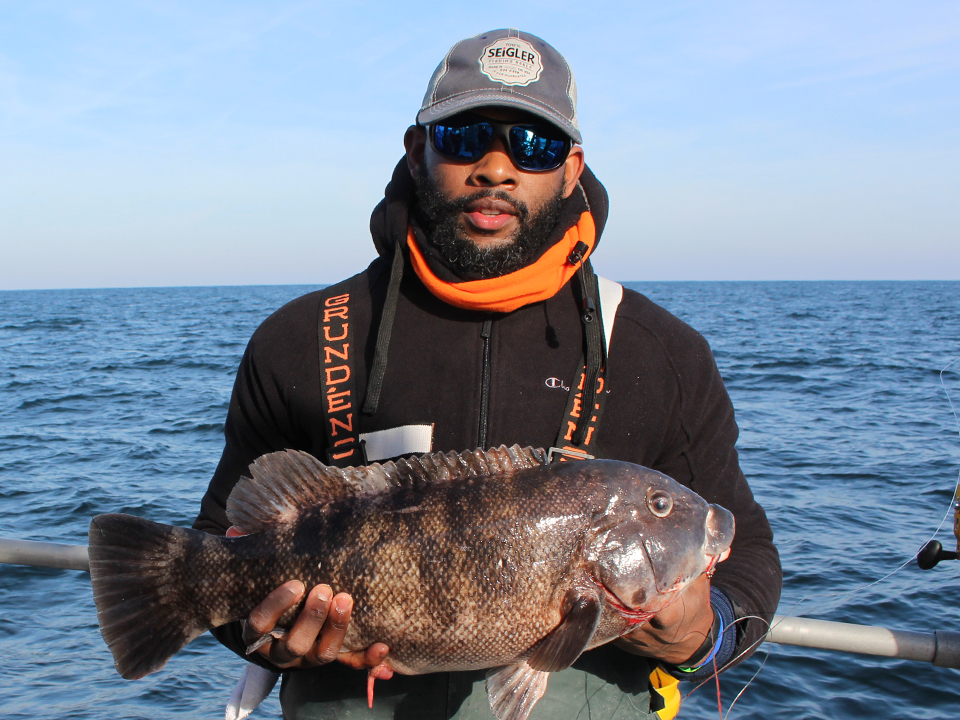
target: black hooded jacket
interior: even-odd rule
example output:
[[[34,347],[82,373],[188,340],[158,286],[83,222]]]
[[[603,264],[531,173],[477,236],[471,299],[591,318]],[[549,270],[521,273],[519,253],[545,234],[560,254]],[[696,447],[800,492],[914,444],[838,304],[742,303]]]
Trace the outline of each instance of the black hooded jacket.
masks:
[[[577,288],[569,282],[553,298],[506,313],[475,312],[447,305],[430,293],[407,264],[400,287],[378,408],[374,416],[357,415],[361,433],[417,424],[433,424],[433,450],[457,450],[515,444],[545,448],[554,445],[585,347]],[[735,445],[738,433],[734,411],[706,340],[693,329],[640,294],[626,289],[617,311],[606,368],[606,402],[593,451],[595,456],[632,462],[661,471],[735,514],[736,533],[729,559],[717,567],[713,582],[732,602],[739,617],[773,618],[781,590],[781,569],[768,522],[740,470]],[[257,456],[290,447],[326,458],[317,328],[320,292],[294,299],[269,317],[252,336],[238,371],[225,428],[226,445],[194,527],[222,535],[229,525],[225,512],[226,498]],[[405,252],[407,231],[414,190],[404,161],[400,163],[371,219],[371,234],[380,257],[350,281],[355,343],[365,349],[355,368],[358,408],[363,404],[395,252]],[[607,192],[588,169],[564,210],[560,236],[588,207],[596,223],[598,240],[607,216]],[[738,626],[738,655],[758,644],[767,629],[763,620],[748,620]],[[227,646],[243,655],[237,622],[214,632]],[[427,258],[438,277],[449,273],[440,257]],[[483,391],[485,369],[490,382]],[[623,663],[633,657],[621,651]]]

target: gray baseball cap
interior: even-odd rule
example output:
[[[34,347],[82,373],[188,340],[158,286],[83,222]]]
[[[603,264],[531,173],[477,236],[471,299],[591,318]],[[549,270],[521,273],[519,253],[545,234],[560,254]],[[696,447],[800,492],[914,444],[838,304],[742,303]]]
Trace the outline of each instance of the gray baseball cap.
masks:
[[[563,56],[550,45],[536,36],[514,29],[499,29],[461,40],[451,48],[432,76],[416,121],[422,125],[432,124],[466,110],[492,106],[517,108],[531,113],[559,127],[577,143],[582,143],[576,112],[577,92],[573,73]]]

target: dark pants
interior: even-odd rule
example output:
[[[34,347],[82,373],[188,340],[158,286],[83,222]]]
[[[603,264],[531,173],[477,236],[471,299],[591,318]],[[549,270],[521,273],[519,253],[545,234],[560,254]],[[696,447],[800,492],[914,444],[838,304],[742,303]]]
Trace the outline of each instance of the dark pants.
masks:
[[[486,671],[406,676],[396,675],[391,680],[377,681],[373,710],[366,706],[366,674],[334,663],[315,670],[289,672],[284,675],[280,698],[285,720],[486,720],[493,719],[484,685]],[[658,720],[649,708],[648,679],[651,668],[645,660],[608,645],[584,654],[573,667],[550,675],[546,692],[531,713],[530,720]]]

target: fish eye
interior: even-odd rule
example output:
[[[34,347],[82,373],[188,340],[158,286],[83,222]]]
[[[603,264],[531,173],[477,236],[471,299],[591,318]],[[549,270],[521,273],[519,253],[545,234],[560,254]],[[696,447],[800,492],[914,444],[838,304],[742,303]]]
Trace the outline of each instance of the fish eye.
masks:
[[[669,515],[673,508],[673,499],[669,494],[661,490],[651,488],[647,495],[646,503],[651,513],[656,517],[663,518]]]

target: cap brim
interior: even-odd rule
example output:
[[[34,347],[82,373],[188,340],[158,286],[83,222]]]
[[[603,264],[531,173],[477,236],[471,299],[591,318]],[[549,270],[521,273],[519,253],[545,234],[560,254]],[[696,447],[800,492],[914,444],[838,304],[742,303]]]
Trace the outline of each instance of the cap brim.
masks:
[[[561,129],[576,143],[582,143],[580,132],[568,119],[548,106],[534,99],[516,92],[506,92],[485,89],[471,91],[444,100],[422,109],[417,116],[417,122],[423,126],[438,122],[464,111],[484,107],[503,107],[520,109],[533,114],[547,121]]]

